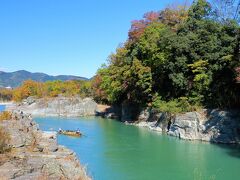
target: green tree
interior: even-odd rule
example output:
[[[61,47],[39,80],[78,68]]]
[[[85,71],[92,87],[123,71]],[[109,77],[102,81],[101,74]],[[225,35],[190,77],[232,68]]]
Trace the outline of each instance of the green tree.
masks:
[[[201,104],[205,106],[218,107],[225,107],[240,106],[239,92],[239,87],[236,83],[236,69],[240,66],[239,59],[239,25],[235,20],[230,20],[223,22],[217,20],[209,2],[205,0],[195,0],[188,11],[185,9],[166,9],[157,13],[151,13],[138,22],[134,28],[130,30],[134,36],[130,36],[128,40],[122,47],[117,49],[116,53],[110,56],[108,65],[100,69],[97,74],[96,88],[99,95],[107,100],[111,103],[123,103],[125,100],[139,104],[147,104],[151,101],[155,102],[154,97],[155,94],[162,98],[159,104],[169,103],[169,108],[176,105],[178,109],[182,110],[181,106],[188,107],[189,103],[194,104]]]

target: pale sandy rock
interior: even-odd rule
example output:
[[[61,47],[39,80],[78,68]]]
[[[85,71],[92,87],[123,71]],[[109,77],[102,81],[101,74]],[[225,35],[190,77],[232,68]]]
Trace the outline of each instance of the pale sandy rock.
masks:
[[[90,98],[85,98],[83,99],[79,97],[64,97],[60,96],[60,97],[53,98],[49,98],[35,99],[32,97],[30,97],[25,100],[20,104],[14,104],[7,106],[6,107],[7,110],[16,110],[25,112],[23,113],[28,113],[34,116],[57,116],[72,117],[89,116],[94,116],[97,110],[97,103]]]

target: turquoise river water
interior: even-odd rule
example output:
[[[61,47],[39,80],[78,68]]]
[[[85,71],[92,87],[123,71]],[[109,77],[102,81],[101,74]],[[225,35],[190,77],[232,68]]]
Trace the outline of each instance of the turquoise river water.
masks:
[[[126,125],[117,121],[93,117],[91,118],[34,118],[38,122],[42,130],[48,130],[52,128],[57,131],[58,128],[74,130],[78,128],[85,134],[82,138],[76,138],[59,135],[58,140],[59,144],[63,145],[75,151],[83,165],[85,165],[90,176],[97,180],[153,180],[157,179],[170,180],[214,179],[221,180],[225,180],[240,179],[240,148],[237,146],[231,146],[221,145],[199,142],[186,141],[153,132],[147,129]]]
[[[0,105],[0,112],[4,111],[5,107],[5,105]]]

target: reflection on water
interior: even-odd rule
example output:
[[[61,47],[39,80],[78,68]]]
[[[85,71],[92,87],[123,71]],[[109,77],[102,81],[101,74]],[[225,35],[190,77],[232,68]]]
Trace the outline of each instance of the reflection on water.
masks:
[[[72,129],[74,130],[78,128],[84,133],[84,137],[80,138],[73,138],[59,135],[59,143],[68,147],[75,151],[79,157],[82,164],[87,165],[89,173],[94,179],[105,180],[111,179],[118,180],[161,179],[211,179],[238,179],[240,175],[239,167],[240,169],[239,147],[223,146],[215,145],[207,143],[184,141],[176,138],[163,135],[144,129],[132,126],[128,126],[116,121],[97,118],[81,118],[77,119],[51,118],[35,118],[43,130],[48,130],[53,127],[56,130],[61,127],[63,129]]]

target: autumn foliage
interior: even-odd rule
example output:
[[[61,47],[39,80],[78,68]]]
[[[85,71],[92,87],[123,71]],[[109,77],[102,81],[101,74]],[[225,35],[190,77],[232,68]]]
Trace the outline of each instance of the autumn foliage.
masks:
[[[78,95],[83,97],[90,96],[91,92],[91,82],[85,81],[74,81],[76,80],[62,82],[64,81],[54,81],[42,82],[38,82],[31,80],[27,80],[19,87],[13,90],[12,95],[14,101],[20,101],[30,96],[34,96],[39,98],[48,97],[55,97],[61,94],[61,95],[68,96],[73,96]]]
[[[239,84],[240,80],[240,66],[239,55],[240,27],[237,18],[220,18],[215,9],[208,0],[195,0],[189,8],[185,5],[176,7],[168,7],[158,12],[151,12],[144,14],[143,18],[139,20],[134,20],[128,34],[129,38],[121,47],[117,48],[115,53],[110,55],[108,63],[98,70],[94,83],[95,95],[96,100],[106,101],[111,104],[121,104],[126,102],[141,106],[147,106],[153,103],[156,108],[160,106],[167,111],[174,108],[176,112],[184,110],[188,111],[190,106],[201,106],[213,108],[233,108],[240,107],[240,88]],[[240,9],[238,5],[235,9]]]
[[[1,127],[0,128],[0,138],[1,136],[0,141],[0,154],[4,153],[5,152],[10,150],[9,144],[10,140],[10,137],[8,133]]]
[[[0,101],[10,101],[12,98],[12,90],[10,89],[1,88],[0,91]]]
[[[12,113],[8,111],[4,111],[0,113],[0,121],[3,120],[10,120],[12,117]]]
[[[159,12],[152,12],[154,11],[146,13],[143,17],[144,18],[140,20],[136,20],[132,21],[131,30],[130,28],[129,35],[129,39],[134,40],[138,39],[143,33],[146,27],[150,24],[155,21],[158,21],[159,17]]]
[[[170,27],[171,29],[176,31],[179,25],[186,20],[188,16],[187,7],[188,6],[176,6],[178,7],[170,8],[170,7],[158,12],[156,12],[152,11],[144,14],[143,19],[139,20],[136,20],[132,21],[131,29],[129,31],[129,40],[131,41],[135,41],[141,37],[145,30],[148,26],[155,22],[164,24]]]
[[[100,86],[101,85],[103,81],[101,76],[99,75],[97,75],[93,80],[92,84],[92,88],[94,93],[93,94],[94,96],[96,101],[104,103],[104,102],[107,98],[107,96],[105,92]]]

